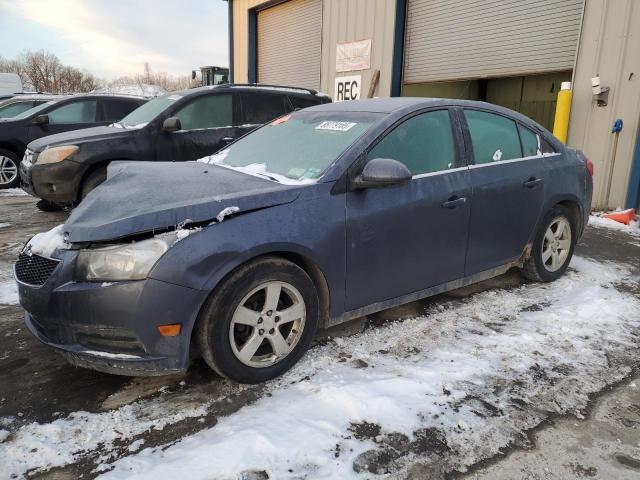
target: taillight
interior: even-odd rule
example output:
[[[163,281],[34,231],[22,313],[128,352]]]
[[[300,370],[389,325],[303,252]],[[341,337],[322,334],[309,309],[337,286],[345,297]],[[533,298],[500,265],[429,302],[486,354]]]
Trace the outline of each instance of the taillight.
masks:
[[[592,161],[587,158],[586,161],[586,168],[589,173],[592,178],[594,174],[594,165]]]

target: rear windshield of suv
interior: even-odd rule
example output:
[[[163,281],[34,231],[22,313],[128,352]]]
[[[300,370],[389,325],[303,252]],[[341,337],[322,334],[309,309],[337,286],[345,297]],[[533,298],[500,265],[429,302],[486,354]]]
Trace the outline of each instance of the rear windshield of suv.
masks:
[[[176,101],[183,97],[177,94],[169,94],[151,100],[137,108],[119,122],[113,125],[126,128],[141,128],[145,126]]]
[[[366,112],[310,112],[300,111],[279,118],[247,135],[216,155],[200,160],[217,164],[284,183],[295,182],[312,182],[321,176],[339,157],[343,152],[384,115]]]

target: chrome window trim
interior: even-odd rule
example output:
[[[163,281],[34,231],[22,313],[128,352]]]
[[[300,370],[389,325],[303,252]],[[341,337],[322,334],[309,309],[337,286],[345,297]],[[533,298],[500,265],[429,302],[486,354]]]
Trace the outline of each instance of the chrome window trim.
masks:
[[[486,167],[496,165],[518,162],[535,159],[540,160],[538,159],[553,157],[562,155],[561,153],[555,152],[556,153],[538,155],[532,156],[522,157],[514,159],[496,161],[487,163],[478,164],[474,164],[468,165],[470,169]]]

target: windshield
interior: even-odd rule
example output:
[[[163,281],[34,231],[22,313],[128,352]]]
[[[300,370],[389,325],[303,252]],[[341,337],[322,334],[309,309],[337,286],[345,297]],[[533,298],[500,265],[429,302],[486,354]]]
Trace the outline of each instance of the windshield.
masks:
[[[24,101],[22,102],[15,102],[0,106],[0,118],[9,118],[19,114],[33,107],[33,101]]]
[[[55,103],[54,101],[50,101],[29,109],[11,118],[14,120],[19,120],[27,118],[34,114],[35,114],[49,106]]]
[[[282,183],[312,182],[321,176],[355,140],[363,134],[369,127],[384,115],[365,112],[307,112],[301,111],[280,118],[249,134],[218,154],[199,160],[208,163],[213,163],[245,172],[267,177]]]
[[[118,122],[113,125],[127,128],[141,128],[145,126],[176,101],[183,97],[180,95],[174,94],[170,94],[153,99],[142,105]]]

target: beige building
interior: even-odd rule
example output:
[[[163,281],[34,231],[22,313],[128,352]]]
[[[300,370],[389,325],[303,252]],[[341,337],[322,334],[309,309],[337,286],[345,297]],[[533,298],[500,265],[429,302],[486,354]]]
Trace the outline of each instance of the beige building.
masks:
[[[574,92],[568,144],[582,149],[596,165],[594,208],[637,206],[640,201],[640,149],[637,145],[640,111],[640,7],[639,0],[271,0],[229,0],[231,77],[234,82],[299,86],[326,92],[337,101],[376,96],[424,96],[475,99],[502,105],[523,113],[552,129],[557,95],[562,81],[574,80]],[[591,77],[599,77],[603,88],[609,88],[597,102],[592,93]],[[619,134],[611,133],[614,120],[623,119],[624,125]]]

